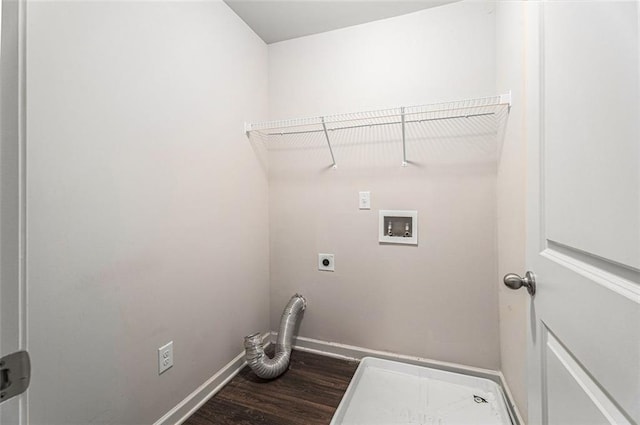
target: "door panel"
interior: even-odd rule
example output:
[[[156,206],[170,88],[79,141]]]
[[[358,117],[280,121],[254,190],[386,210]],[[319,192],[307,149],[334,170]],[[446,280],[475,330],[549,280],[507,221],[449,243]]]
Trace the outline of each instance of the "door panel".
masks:
[[[573,357],[544,326],[545,354],[546,385],[549,423],[568,425],[582,425],[614,423],[620,425],[631,424],[620,412],[618,408],[611,403],[609,397],[602,392],[595,381],[591,378],[583,367],[577,363]]]
[[[638,200],[637,170],[639,150],[638,49],[636,2],[583,2],[551,1],[545,5],[544,28],[544,78],[545,148],[544,159],[547,238],[557,243],[631,267],[640,268],[640,245],[637,240],[640,229],[640,204]]]
[[[640,86],[637,2],[597,2],[545,1],[528,5],[528,61],[527,76],[528,176],[527,267],[536,273],[538,291],[530,306],[529,397],[530,424],[640,423],[640,253]]]
[[[542,333],[546,327],[555,334],[560,344],[566,347],[566,351],[579,362],[607,393],[630,412],[637,410],[638,380],[640,376],[639,351],[640,332],[635,324],[640,323],[640,311],[637,294],[631,299],[597,283],[596,279],[587,277],[586,273],[576,272],[568,261],[548,248],[541,253],[536,267],[539,286],[539,290],[535,300],[536,311],[543,322]]]

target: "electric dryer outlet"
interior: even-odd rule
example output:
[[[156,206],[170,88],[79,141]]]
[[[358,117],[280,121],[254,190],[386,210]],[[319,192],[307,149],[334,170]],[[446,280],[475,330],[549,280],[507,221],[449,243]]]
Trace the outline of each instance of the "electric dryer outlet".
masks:
[[[335,271],[335,265],[334,254],[330,254],[320,253],[318,255],[318,270],[323,271]]]

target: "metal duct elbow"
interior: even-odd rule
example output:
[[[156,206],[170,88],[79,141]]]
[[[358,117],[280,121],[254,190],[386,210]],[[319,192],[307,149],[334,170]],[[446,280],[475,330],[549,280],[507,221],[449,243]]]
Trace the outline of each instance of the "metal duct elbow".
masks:
[[[294,331],[301,317],[301,313],[306,309],[306,299],[302,296],[296,293],[289,301],[282,314],[274,358],[270,358],[265,354],[262,339],[259,333],[255,333],[245,337],[244,342],[247,364],[259,378],[272,379],[281,375],[287,368],[289,363],[291,351],[291,347]]]

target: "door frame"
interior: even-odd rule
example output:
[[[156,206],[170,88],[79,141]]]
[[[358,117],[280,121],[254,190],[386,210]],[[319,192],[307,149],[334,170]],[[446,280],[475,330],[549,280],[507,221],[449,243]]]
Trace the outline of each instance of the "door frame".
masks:
[[[6,355],[15,351],[28,349],[27,326],[26,253],[27,228],[26,223],[26,34],[26,0],[1,0],[0,25],[0,64],[3,71],[0,81],[2,138],[0,148],[2,153],[0,163],[4,180],[1,194],[0,225],[1,233],[0,266],[10,272],[0,275],[0,302],[3,306],[4,314],[0,316],[0,355]],[[0,423],[24,425],[28,423],[28,391],[0,406]]]
[[[526,104],[525,123],[527,165],[526,178],[526,214],[536,219],[528,219],[526,227],[526,250],[525,261],[527,270],[533,270],[532,258],[540,252],[544,242],[540,239],[544,225],[541,213],[543,209],[542,166],[544,125],[542,108],[543,102],[544,73],[543,28],[543,1],[530,0],[526,2],[525,61],[526,80],[525,85],[525,100]],[[537,407],[541,405],[542,386],[541,367],[537,353],[536,339],[540,337],[535,309],[534,298],[530,296],[527,311],[528,322],[527,331],[527,369],[528,413],[527,424],[542,424],[544,420],[541,416],[542,410]]]

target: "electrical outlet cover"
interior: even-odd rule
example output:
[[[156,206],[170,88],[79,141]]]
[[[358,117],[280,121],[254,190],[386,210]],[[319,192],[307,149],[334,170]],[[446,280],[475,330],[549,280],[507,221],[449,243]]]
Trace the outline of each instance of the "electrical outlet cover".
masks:
[[[333,254],[329,254],[319,253],[318,256],[318,270],[323,271],[335,271],[335,263],[334,256]]]
[[[163,346],[158,349],[158,373],[161,374],[173,366],[173,341],[170,342]]]

